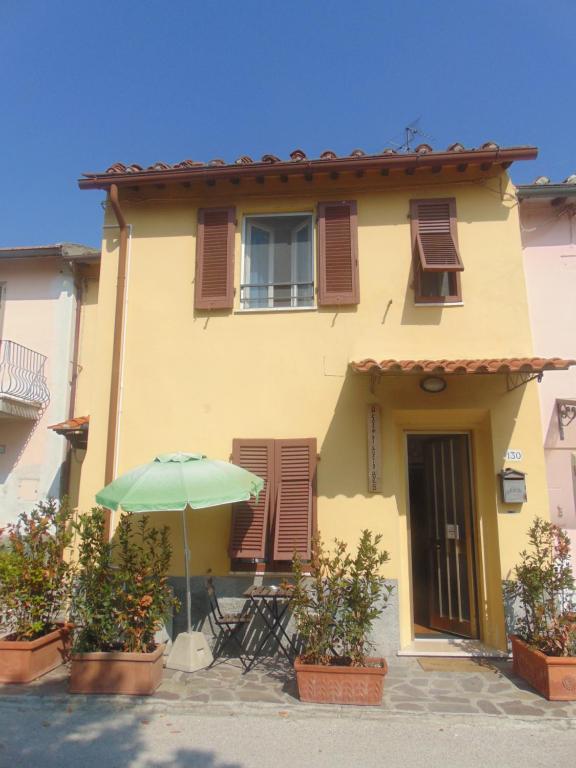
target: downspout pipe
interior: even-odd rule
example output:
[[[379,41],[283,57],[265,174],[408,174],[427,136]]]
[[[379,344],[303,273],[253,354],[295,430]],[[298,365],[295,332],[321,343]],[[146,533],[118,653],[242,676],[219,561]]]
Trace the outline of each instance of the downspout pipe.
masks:
[[[114,480],[114,475],[120,391],[120,372],[122,352],[125,303],[126,271],[128,244],[128,226],[119,202],[118,188],[115,183],[110,186],[108,199],[117,221],[119,229],[119,248],[114,321],[113,343],[109,407],[105,470],[105,486]]]

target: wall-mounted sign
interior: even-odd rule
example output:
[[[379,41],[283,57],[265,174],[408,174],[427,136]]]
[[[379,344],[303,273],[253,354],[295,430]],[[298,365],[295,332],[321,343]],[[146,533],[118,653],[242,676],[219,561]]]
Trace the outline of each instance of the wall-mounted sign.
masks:
[[[381,427],[380,406],[376,404],[369,404],[367,416],[368,450],[368,491],[372,493],[379,493],[382,489],[381,464]]]
[[[505,456],[505,460],[510,461],[515,461],[519,462],[523,460],[523,453],[521,450],[513,449],[508,449]]]

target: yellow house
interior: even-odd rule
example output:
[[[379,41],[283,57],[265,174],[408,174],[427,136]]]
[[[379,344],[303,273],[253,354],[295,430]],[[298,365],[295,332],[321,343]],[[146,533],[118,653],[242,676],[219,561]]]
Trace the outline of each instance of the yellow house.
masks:
[[[507,648],[502,583],[515,563],[533,516],[547,514],[548,504],[536,382],[544,371],[567,368],[571,361],[533,359],[515,192],[506,172],[511,163],[536,157],[535,147],[502,148],[490,143],[469,151],[457,143],[444,152],[422,145],[412,152],[367,155],[358,149],[345,158],[328,151],[313,160],[297,149],[286,162],[268,154],[260,161],[159,163],[149,168],[119,165],[80,179],[80,188],[107,190],[98,304],[92,321],[91,388],[78,393],[90,412],[90,435],[79,481],[79,508],[90,509],[97,491],[116,476],[164,451],[200,451],[213,458],[230,458],[266,478],[266,489],[255,506],[190,512],[189,533],[194,589],[200,593],[203,574],[211,568],[225,597],[239,596],[249,583],[286,572],[294,549],[306,556],[316,528],[327,541],[337,537],[355,545],[362,528],[381,533],[391,557],[383,572],[395,586],[392,602],[375,629],[374,640],[382,652],[464,652],[471,647]],[[174,546],[174,585],[182,588],[182,546]],[[176,544],[182,538],[178,518],[166,513],[156,516],[171,525]],[[516,471],[501,480],[503,469]]]

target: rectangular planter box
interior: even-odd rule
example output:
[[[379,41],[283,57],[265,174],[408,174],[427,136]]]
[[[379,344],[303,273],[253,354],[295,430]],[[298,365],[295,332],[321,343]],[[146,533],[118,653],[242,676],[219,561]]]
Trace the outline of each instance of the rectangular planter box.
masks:
[[[69,642],[69,633],[64,627],[31,641],[0,639],[0,683],[27,683],[49,672],[59,666],[66,660]]]
[[[382,698],[384,678],[388,670],[386,660],[379,658],[369,658],[367,662],[381,666],[356,667],[312,665],[301,663],[299,656],[294,663],[300,700],[305,702],[362,705],[380,705]]]
[[[70,686],[70,693],[100,694],[151,695],[160,684],[163,672],[163,657],[164,645],[159,645],[152,653],[102,652],[72,654]]]
[[[555,701],[576,701],[576,657],[556,657],[548,656],[528,645],[516,636],[511,636],[513,659],[513,672],[525,680],[548,700]]]

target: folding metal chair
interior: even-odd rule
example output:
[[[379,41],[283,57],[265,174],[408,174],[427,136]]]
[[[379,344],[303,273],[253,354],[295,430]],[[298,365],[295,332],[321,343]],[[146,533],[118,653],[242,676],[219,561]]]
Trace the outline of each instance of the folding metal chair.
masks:
[[[239,648],[239,657],[245,671],[249,670],[249,658],[246,654],[239,636],[243,628],[250,623],[252,616],[246,613],[241,612],[235,613],[223,613],[220,607],[216,591],[214,586],[212,577],[207,577],[206,582],[206,588],[209,600],[211,611],[211,620],[220,630],[220,634],[216,640],[216,644],[213,650],[213,660],[212,665],[219,658],[226,644],[231,641]]]

